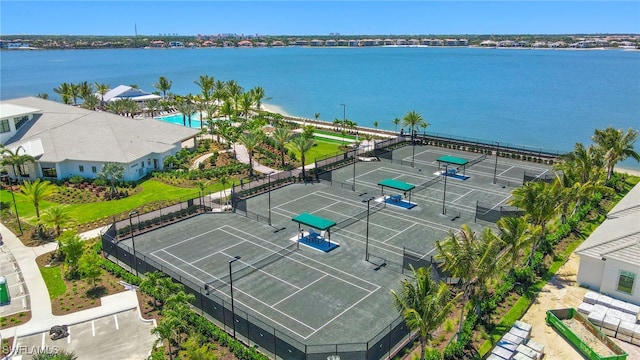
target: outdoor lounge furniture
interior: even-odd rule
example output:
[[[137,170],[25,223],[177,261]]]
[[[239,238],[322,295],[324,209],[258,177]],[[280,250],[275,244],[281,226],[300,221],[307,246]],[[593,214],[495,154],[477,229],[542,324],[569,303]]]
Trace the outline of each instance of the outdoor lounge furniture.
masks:
[[[322,238],[321,234],[317,233],[313,228],[309,228],[309,239],[313,241],[318,241],[322,239]]]
[[[398,194],[399,195],[394,195],[390,196],[391,201],[393,202],[400,203],[402,199],[402,195]]]

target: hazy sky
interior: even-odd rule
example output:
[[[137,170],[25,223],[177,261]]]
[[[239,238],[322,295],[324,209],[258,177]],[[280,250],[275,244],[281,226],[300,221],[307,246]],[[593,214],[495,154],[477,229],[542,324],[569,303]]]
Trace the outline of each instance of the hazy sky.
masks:
[[[326,35],[337,32],[343,35],[460,34],[513,34],[640,33],[640,1],[396,1],[136,1],[13,1],[1,0],[0,5],[0,34],[5,35],[27,34],[76,35],[134,35],[136,26],[139,35],[177,34],[184,35],[229,33],[271,35]]]

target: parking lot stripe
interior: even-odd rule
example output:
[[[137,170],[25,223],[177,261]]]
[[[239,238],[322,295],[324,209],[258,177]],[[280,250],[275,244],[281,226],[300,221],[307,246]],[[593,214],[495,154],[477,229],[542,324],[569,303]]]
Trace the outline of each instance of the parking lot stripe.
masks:
[[[119,327],[117,315],[114,315],[115,323],[116,330],[119,330]]]
[[[91,322],[92,328],[92,336],[96,337],[95,336],[95,321],[92,320]]]
[[[42,341],[41,348],[44,348],[45,346],[46,334],[47,333],[43,332],[42,337]]]
[[[70,344],[71,340],[71,327],[68,327],[67,332],[68,332],[67,343]]]

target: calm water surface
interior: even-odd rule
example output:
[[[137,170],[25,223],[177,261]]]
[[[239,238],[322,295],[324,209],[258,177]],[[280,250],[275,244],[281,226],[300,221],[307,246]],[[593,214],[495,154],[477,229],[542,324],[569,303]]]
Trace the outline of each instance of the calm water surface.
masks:
[[[159,76],[165,76],[174,83],[171,91],[179,94],[198,93],[199,89],[193,82],[205,73],[221,80],[235,80],[247,90],[255,86],[263,87],[270,104],[278,105],[289,114],[311,118],[320,112],[320,119],[331,121],[344,116],[342,104],[346,104],[346,117],[362,126],[372,127],[377,120],[380,128],[395,130],[392,120],[411,110],[419,111],[430,124],[428,131],[563,151],[570,150],[577,141],[589,144],[594,128],[612,127],[640,129],[640,52],[609,50],[579,51],[553,50],[521,50],[454,48],[263,48],[259,49],[162,49],[11,51],[0,51],[0,99],[47,93],[55,99],[53,88],[64,82],[89,81],[109,84],[112,88],[121,84],[133,84],[152,92]],[[640,168],[636,163],[626,162],[627,167]]]

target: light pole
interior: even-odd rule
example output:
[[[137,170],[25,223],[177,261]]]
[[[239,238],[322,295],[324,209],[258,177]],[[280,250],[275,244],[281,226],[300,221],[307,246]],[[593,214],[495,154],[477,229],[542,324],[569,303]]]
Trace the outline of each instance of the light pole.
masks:
[[[373,196],[369,198],[361,201],[367,203],[367,209],[366,228],[366,232],[365,253],[365,261],[369,260],[368,246],[369,240],[369,225],[370,205],[370,201],[375,199]]]
[[[270,171],[272,172],[267,173],[268,179],[268,225],[272,226],[271,215],[271,195],[270,197],[271,189],[271,185],[270,178],[274,171]]]
[[[233,259],[229,260],[229,278],[230,290],[231,304],[232,320],[233,338],[236,338],[235,315],[234,303],[233,288],[232,267],[232,263],[233,263],[242,258],[239,256],[235,256]]]
[[[19,216],[16,202],[15,197],[13,190],[11,190],[12,200],[13,198],[14,207],[18,224],[20,235],[23,235],[23,230],[22,230]]]
[[[132,218],[134,215],[138,215],[138,229],[139,227],[139,215],[137,210],[134,210],[129,213],[130,229],[131,238],[132,242],[133,254],[134,265],[136,276],[138,276],[137,263],[137,259],[135,246],[135,242],[132,223]]]
[[[496,142],[496,146],[495,161],[494,171],[493,184],[496,184],[497,168],[498,159],[499,149],[499,142]]]
[[[443,199],[443,203],[442,214],[445,215],[446,213],[445,207],[446,189],[448,173],[448,164],[445,165],[444,180]]]
[[[414,167],[415,151],[415,140],[413,138],[415,131],[412,130],[412,134],[411,139],[412,137],[412,158],[411,167]]]
[[[357,151],[355,148],[353,151],[354,162],[353,165],[353,178],[352,187],[352,191],[355,191],[356,181],[356,165],[357,159],[356,155]]]

